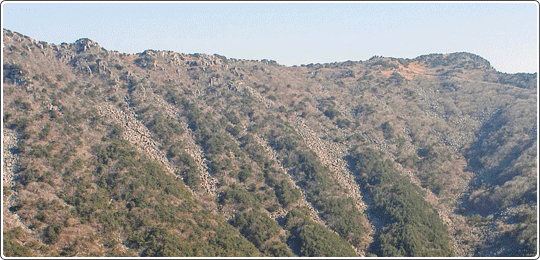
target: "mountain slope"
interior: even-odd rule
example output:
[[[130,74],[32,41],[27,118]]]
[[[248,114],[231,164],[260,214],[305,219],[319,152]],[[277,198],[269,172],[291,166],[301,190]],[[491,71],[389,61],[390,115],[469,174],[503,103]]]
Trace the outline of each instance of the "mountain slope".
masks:
[[[229,59],[219,55],[189,54],[149,50],[135,55],[106,50],[87,38],[71,44],[50,45],[4,29],[3,99],[4,183],[4,255],[67,256],[366,256],[520,256],[536,255],[537,89],[537,74],[506,74],[495,71],[485,59],[469,53],[433,54],[411,59],[376,57],[363,61],[286,67],[269,60],[255,61]]]

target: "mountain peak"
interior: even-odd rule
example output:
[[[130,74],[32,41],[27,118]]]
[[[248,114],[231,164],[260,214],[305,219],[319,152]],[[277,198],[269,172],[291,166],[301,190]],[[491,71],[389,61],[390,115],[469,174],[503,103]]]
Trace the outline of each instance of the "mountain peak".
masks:
[[[100,47],[98,43],[90,39],[86,38],[82,38],[75,41],[74,45],[77,51],[77,53],[81,52],[86,51],[92,48],[98,48]]]
[[[456,68],[477,69],[492,69],[491,63],[484,58],[478,55],[466,52],[454,52],[456,53],[442,54],[433,54],[423,55],[416,58],[414,60],[425,64],[430,67],[436,67],[451,66]]]

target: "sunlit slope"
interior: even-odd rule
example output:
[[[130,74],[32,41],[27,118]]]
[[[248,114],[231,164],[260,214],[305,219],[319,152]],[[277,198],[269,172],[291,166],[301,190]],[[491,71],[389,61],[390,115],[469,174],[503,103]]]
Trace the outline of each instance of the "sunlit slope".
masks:
[[[374,57],[367,61],[318,64],[287,67],[268,60],[254,61],[231,59],[219,55],[191,54],[149,50],[138,54],[124,54],[104,49],[87,38],[71,44],[50,45],[4,29],[3,97],[4,143],[4,256],[435,256],[526,256],[536,254],[537,93],[536,74],[505,74],[496,72],[485,59],[469,53],[433,54],[411,59]]]

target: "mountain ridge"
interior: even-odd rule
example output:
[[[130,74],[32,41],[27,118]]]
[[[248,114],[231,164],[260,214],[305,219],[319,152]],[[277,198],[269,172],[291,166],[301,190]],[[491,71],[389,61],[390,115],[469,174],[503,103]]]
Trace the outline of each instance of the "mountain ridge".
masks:
[[[377,59],[384,59],[408,61],[421,61],[429,63],[430,65],[443,64],[450,65],[449,62],[454,62],[473,61],[473,67],[479,67],[483,66],[489,69],[493,68],[488,60],[474,53],[463,51],[457,51],[459,52],[445,53],[433,53],[421,55],[414,58],[404,58],[388,57],[375,55],[366,61]],[[18,37],[28,39],[39,47],[41,43],[41,48],[49,45],[59,47],[75,47],[76,52],[79,53],[87,50],[93,47],[107,51],[106,49],[100,46],[99,43],[89,38],[81,38],[76,40],[72,43],[66,43],[54,44],[41,41],[37,41],[28,36],[18,33],[12,31],[4,28],[8,37],[12,34]],[[218,54],[195,53],[187,54],[169,50],[162,50],[148,49],[141,52],[130,54],[126,53],[125,55],[137,55],[141,56],[152,53],[155,56],[158,52],[161,55],[175,53],[194,57],[196,58],[200,56],[218,58],[224,60],[228,59],[225,56]],[[286,66],[288,65],[282,65],[275,61],[266,59],[256,60],[228,58],[232,60],[257,61],[267,64],[273,64],[288,67],[298,67],[330,64],[335,65],[344,65],[362,62],[362,60],[354,61],[349,60],[340,62],[314,63]],[[536,74],[534,73],[529,73],[520,72],[516,73],[503,73],[506,74]]]
[[[44,255],[69,255],[108,256],[117,251],[127,256],[181,256],[185,255],[344,256],[490,256],[534,254],[536,219],[531,214],[536,211],[536,115],[537,74],[506,74],[495,71],[486,59],[471,53],[431,54],[409,59],[378,57],[363,61],[285,66],[269,60],[254,61],[229,58],[220,55],[190,54],[150,50],[131,55],[106,50],[87,37],[70,44],[51,45],[4,29],[4,140],[18,139],[15,145],[11,140],[3,156],[18,164],[19,170],[3,168],[14,181],[4,180],[4,226],[10,253]],[[100,232],[112,214],[132,231],[132,236],[116,224],[106,226],[118,234],[115,238]],[[97,239],[67,239],[69,230],[83,230]],[[171,181],[165,189],[158,189],[148,172]],[[199,223],[193,216],[209,211],[212,224]],[[48,202],[37,201],[33,194],[42,190],[51,198]],[[195,237],[194,244],[177,243],[178,235]],[[244,222],[247,218],[268,232],[259,233]],[[196,207],[191,210],[182,205],[181,193]],[[418,219],[409,209],[426,213],[427,219]],[[76,184],[83,193],[66,188],[69,183]],[[163,224],[174,227],[171,232],[161,230]],[[148,169],[144,164],[159,165],[159,170]],[[116,181],[115,177],[129,182],[129,187]],[[413,225],[398,216],[408,216]],[[153,216],[153,222],[139,212]],[[96,200],[84,194],[97,194]],[[525,183],[527,189],[515,191]],[[213,236],[222,231],[225,237]],[[18,248],[25,244],[29,251]]]

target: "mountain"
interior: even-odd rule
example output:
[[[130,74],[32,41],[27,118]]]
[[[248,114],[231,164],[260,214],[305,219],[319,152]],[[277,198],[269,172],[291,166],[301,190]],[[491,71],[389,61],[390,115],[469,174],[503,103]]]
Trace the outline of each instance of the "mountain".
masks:
[[[537,94],[537,74],[497,72],[486,59],[470,53],[431,54],[409,59],[374,56],[368,60],[286,67],[270,60],[243,60],[214,55],[149,50],[133,55],[106,50],[90,39],[79,39],[75,43],[49,44],[3,29],[3,255],[8,256],[399,256],[531,256],[537,255]]]

